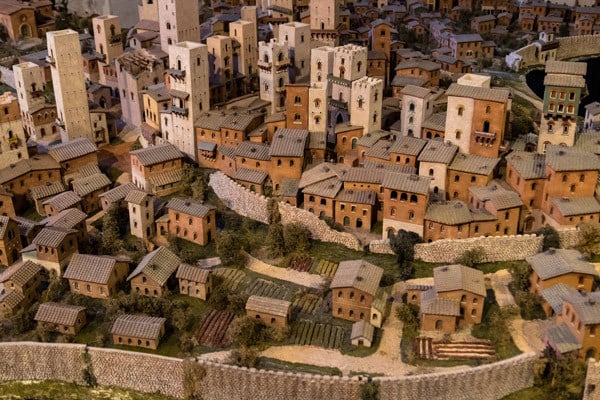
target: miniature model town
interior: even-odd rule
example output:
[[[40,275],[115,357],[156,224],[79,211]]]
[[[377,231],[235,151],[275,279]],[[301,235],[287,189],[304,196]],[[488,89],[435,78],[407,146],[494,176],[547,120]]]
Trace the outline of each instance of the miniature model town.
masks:
[[[456,376],[485,369],[522,371],[494,394],[476,388],[495,384],[484,380],[464,385],[465,399],[600,399],[600,212],[600,5],[596,1],[430,0],[393,1],[277,0],[255,2],[177,0],[101,1],[0,0],[0,358],[25,365],[29,359],[8,355],[22,347],[85,349],[83,376],[61,380],[94,387],[116,386],[167,398],[236,398],[200,386],[205,374],[190,364],[254,373],[259,383],[262,371],[323,377],[355,387],[362,399],[450,399],[453,395],[419,389],[387,389],[386,382],[422,376]],[[123,354],[152,354],[185,361],[182,391],[105,380],[91,348]],[[55,381],[50,373],[8,373],[0,367],[0,393],[23,399],[19,381]],[[294,387],[287,398],[343,398],[353,392],[301,392]]]

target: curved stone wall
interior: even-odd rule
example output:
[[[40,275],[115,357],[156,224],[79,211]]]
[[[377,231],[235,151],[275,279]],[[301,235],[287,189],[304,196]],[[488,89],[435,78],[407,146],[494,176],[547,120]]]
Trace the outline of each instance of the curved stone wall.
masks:
[[[305,399],[309,400],[359,399],[362,382],[355,378],[289,373],[241,368],[207,361],[187,362],[183,360],[136,352],[87,347],[83,345],[24,342],[0,343],[0,380],[60,380],[83,384],[83,370],[87,368],[101,385],[109,385],[149,393],[159,393],[183,399],[192,387],[203,400],[272,400]],[[380,400],[415,400],[428,399],[496,400],[517,391],[533,385],[535,353],[527,353],[496,363],[453,371],[411,376],[373,378],[380,383],[379,392]]]

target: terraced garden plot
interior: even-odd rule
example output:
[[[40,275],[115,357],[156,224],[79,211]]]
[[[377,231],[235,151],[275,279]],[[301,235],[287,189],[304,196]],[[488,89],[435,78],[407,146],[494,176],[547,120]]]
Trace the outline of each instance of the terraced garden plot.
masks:
[[[288,264],[288,269],[290,269],[302,272],[307,272],[311,269],[313,262],[312,258],[308,256],[299,256],[291,259],[289,265]]]
[[[311,294],[305,294],[295,298],[292,304],[292,309],[294,313],[314,314],[319,308],[322,303],[323,299],[321,297]]]
[[[200,327],[195,334],[197,340],[200,345],[212,347],[226,347],[228,343],[226,332],[230,324],[234,318],[234,314],[224,311],[219,311],[213,310],[204,317]]]
[[[250,295],[254,295],[273,298],[291,301],[294,295],[288,288],[282,285],[260,278],[256,279],[246,288],[245,293],[250,296]]]
[[[300,321],[292,327],[292,329],[289,340],[291,344],[302,345],[311,345],[318,346],[330,349],[338,349],[342,346],[346,332],[343,327],[326,323],[318,323],[310,321]]]
[[[315,262],[311,270],[311,273],[317,274],[332,278],[335,274],[339,264],[328,261],[328,260],[321,259],[317,261],[319,262]]]
[[[213,273],[217,276],[221,277],[226,288],[232,291],[237,291],[242,289],[250,283],[251,278],[246,275],[242,270],[231,268],[216,268]]]

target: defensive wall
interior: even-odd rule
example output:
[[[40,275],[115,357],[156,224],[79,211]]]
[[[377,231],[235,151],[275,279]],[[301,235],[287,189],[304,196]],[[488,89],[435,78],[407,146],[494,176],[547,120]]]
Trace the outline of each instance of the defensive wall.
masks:
[[[529,256],[539,253],[542,249],[543,236],[532,234],[495,236],[461,239],[444,239],[429,243],[422,243],[415,245],[415,259],[435,263],[453,263],[458,261],[465,252],[477,248],[482,248],[484,252],[484,262],[509,261],[522,260]],[[576,228],[557,230],[560,240],[560,248],[572,248],[576,246],[579,240],[579,230]],[[368,245],[371,253],[394,254],[390,246],[389,239],[373,241]]]
[[[216,172],[210,175],[209,183],[218,197],[223,201],[226,206],[241,215],[261,222],[267,224],[269,223],[268,199],[264,196],[251,191],[236,182],[221,172]],[[330,228],[325,222],[310,212],[291,205],[284,202],[279,202],[279,211],[281,215],[281,220],[283,224],[299,223],[308,229],[311,233],[312,238],[320,241],[336,243],[355,250],[361,250],[362,247],[359,241],[354,235],[344,232],[339,232]]]
[[[182,399],[191,394],[199,395],[203,400],[278,400],[299,399],[303,400],[360,399],[361,386],[365,383],[356,377],[336,377],[250,369],[226,365],[208,361],[183,360],[136,352],[88,347],[76,344],[55,344],[28,342],[0,342],[0,380],[58,380],[84,384],[83,373],[84,369],[94,376],[98,384],[116,386],[148,393],[156,392]],[[496,400],[533,385],[535,353],[526,353],[509,359],[486,365],[436,373],[401,377],[379,377],[373,379],[379,383],[379,395],[381,400],[420,400],[424,398],[446,400]]]
[[[15,88],[15,81],[14,74],[12,70],[12,69],[2,66],[0,66],[0,82],[1,82],[13,88]]]
[[[600,35],[583,35],[581,36],[573,36],[557,38],[559,45],[556,51],[555,58],[550,57],[547,59],[565,60],[582,57],[588,57],[600,55]],[[546,60],[545,53],[541,51],[541,44],[533,42],[508,54],[505,59],[508,66],[517,71],[523,67],[533,67],[545,65]]]

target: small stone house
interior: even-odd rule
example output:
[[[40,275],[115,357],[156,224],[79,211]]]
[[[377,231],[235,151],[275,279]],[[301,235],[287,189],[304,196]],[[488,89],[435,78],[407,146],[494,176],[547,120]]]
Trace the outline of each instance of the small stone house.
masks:
[[[81,167],[88,164],[98,164],[97,147],[90,139],[82,137],[52,146],[48,149],[48,153],[54,160],[60,164],[63,173],[63,177],[65,184],[69,184],[72,179],[71,175],[77,175]]]
[[[54,196],[49,199],[42,202],[44,209],[44,214],[48,216],[52,216],[57,214],[61,211],[71,208],[77,208],[81,210],[82,207],[81,204],[82,199],[76,194],[72,191],[67,191]]]
[[[30,261],[26,261],[13,265],[5,270],[0,276],[0,284],[2,284],[4,290],[13,290],[23,294],[23,299],[27,305],[32,304],[39,298],[40,286],[44,278],[42,266],[36,263]]]
[[[110,188],[111,182],[107,176],[101,173],[96,173],[91,175],[79,178],[72,181],[72,185],[74,193],[81,198],[81,202],[83,211],[90,214],[100,210],[100,195],[105,192]]]
[[[266,325],[279,328],[287,328],[289,315],[290,314],[291,302],[283,300],[260,296],[253,295],[248,298],[245,309],[246,309],[246,315],[261,321]]]
[[[369,323],[363,320],[355,322],[352,326],[351,337],[351,341],[352,345],[358,346],[371,347],[373,343],[374,335],[374,327]]]
[[[76,208],[70,208],[60,212],[41,221],[40,223],[46,227],[57,227],[67,229],[74,229],[78,231],[77,237],[80,243],[86,242],[88,236],[86,224],[87,214]]]
[[[202,246],[206,245],[214,239],[216,231],[216,209],[212,206],[206,205],[192,199],[173,198],[168,202],[166,206],[168,210],[168,221],[165,217],[157,220],[157,231],[158,235],[163,237],[169,234]]]
[[[330,285],[332,292],[332,311],[334,317],[355,321],[363,320],[376,324],[381,323],[379,314],[375,313],[372,317],[372,304],[377,294],[380,282],[383,275],[383,269],[363,260],[341,261]]]
[[[0,215],[7,216],[11,217],[16,215],[15,208],[13,202],[13,194],[8,190],[1,186],[0,187]]]
[[[64,269],[67,265],[73,255],[78,252],[77,230],[57,227],[44,227],[33,240],[31,245],[23,249],[23,259],[32,261],[40,264],[48,271],[55,271],[56,275],[60,277]]]
[[[119,258],[108,256],[100,256],[76,253],[73,256],[62,278],[68,279],[71,292],[94,298],[106,298],[117,293],[117,287],[120,282],[124,280],[129,271],[129,266],[127,261]]]
[[[113,336],[113,343],[117,345],[126,345],[136,347],[142,347],[157,350],[160,340],[165,332],[165,326],[166,318],[152,317],[141,315],[132,315],[126,314],[118,317],[114,323],[111,332]]]
[[[179,257],[165,247],[161,246],[146,255],[127,279],[130,283],[132,292],[148,296],[159,297],[165,293],[171,285],[173,275],[181,263]]]
[[[176,277],[178,280],[180,293],[199,298],[206,301],[210,295],[212,287],[212,282],[211,275],[209,270],[188,264],[182,263],[177,270]]]
[[[38,326],[48,331],[52,331],[67,335],[76,335],[87,322],[86,313],[86,308],[79,306],[49,302],[40,304],[34,319],[38,324]]]
[[[10,218],[6,216],[0,216],[0,264],[7,266],[9,266],[19,260],[20,256],[20,252],[22,248],[22,244],[18,224]]]
[[[182,178],[182,165],[183,155],[176,147],[169,143],[166,143],[137,150],[130,152],[131,157],[132,179],[133,183],[141,189],[148,192],[161,196],[167,195],[177,191],[178,185]]]
[[[125,199],[128,193],[133,190],[137,189],[136,185],[130,182],[115,187],[99,195],[102,210],[108,211],[111,207],[114,204],[125,207],[126,205]]]
[[[546,251],[526,258],[526,261],[532,266],[532,272],[530,276],[530,292],[539,294],[543,290],[551,287],[557,284],[562,283],[581,291],[591,292],[594,280],[598,275],[593,265],[584,259],[583,255],[576,250],[564,249],[550,249]]]
[[[0,290],[0,318],[6,318],[16,313],[20,310],[24,308],[24,297],[22,293],[16,290],[4,289]]]
[[[34,202],[37,213],[43,216],[47,215],[46,214],[44,209],[43,202],[67,190],[63,183],[58,181],[56,182],[47,182],[43,185],[38,186],[34,186],[29,189],[31,198]]]

